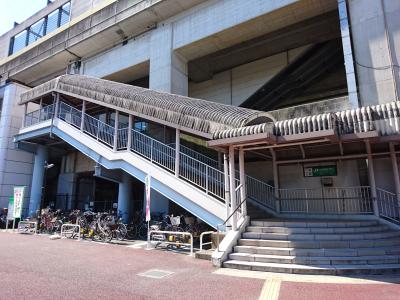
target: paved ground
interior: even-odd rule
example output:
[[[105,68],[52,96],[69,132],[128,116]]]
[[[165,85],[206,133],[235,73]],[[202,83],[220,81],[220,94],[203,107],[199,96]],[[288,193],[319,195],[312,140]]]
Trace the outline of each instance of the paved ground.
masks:
[[[198,260],[185,255],[155,250],[148,251],[137,245],[113,245],[67,240],[51,240],[46,236],[34,236],[0,232],[0,299],[74,299],[237,299],[300,300],[329,299],[374,300],[400,300],[400,276],[351,278],[347,277],[280,274],[213,268],[208,261]],[[145,277],[138,275],[152,269],[164,270],[173,273],[161,279]]]
[[[195,259],[186,255],[163,252],[155,250],[134,249],[126,246],[101,244],[90,242],[81,242],[70,240],[51,240],[46,236],[34,236],[0,232],[0,299],[134,299],[258,299],[265,280],[249,278],[243,278],[213,274],[215,270],[208,261]],[[175,273],[161,279],[148,278],[137,275],[151,269],[159,269]]]

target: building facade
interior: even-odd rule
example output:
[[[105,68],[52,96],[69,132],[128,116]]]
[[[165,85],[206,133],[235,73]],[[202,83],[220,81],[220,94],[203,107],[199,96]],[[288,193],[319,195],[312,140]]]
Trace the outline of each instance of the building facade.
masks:
[[[20,105],[20,95],[65,74],[94,77],[171,94],[207,100],[216,103],[267,113],[270,123],[317,115],[337,114],[342,111],[350,113],[360,107],[383,107],[397,101],[400,90],[400,38],[399,34],[400,2],[385,0],[283,0],[275,1],[207,0],[53,0],[43,9],[0,37],[0,97],[2,104],[0,123],[0,206],[6,207],[14,186],[28,186],[26,214],[31,214],[44,204],[67,209],[75,208],[104,210],[117,207],[131,217],[132,211],[143,207],[144,189],[142,176],[111,171],[81,148],[63,144],[60,140],[34,140],[40,147],[32,149],[32,140],[15,143],[13,139],[20,129],[28,114],[55,102],[44,94],[28,106]],[[348,144],[344,141],[336,143],[327,150],[323,147],[314,146],[305,139],[295,145],[273,151],[255,147],[247,152],[244,167],[247,175],[268,187],[277,189],[289,199],[295,199],[299,189],[324,194],[324,188],[357,189],[371,185],[367,155],[374,155],[374,186],[398,197],[399,193],[396,153],[396,142],[369,146]],[[222,170],[224,146],[206,147],[211,136],[183,130],[151,118],[132,116],[115,111],[115,107],[106,106],[101,109],[82,103],[75,103],[82,112],[89,111],[96,119],[116,128],[118,123],[128,125],[166,145],[179,145],[191,157],[202,161],[209,159]],[[167,212],[176,205],[173,192],[154,187],[152,201],[153,211]],[[397,113],[388,109],[384,112],[396,119]],[[200,218],[215,226],[204,214],[199,213]],[[51,162],[55,167],[48,170],[42,166]]]

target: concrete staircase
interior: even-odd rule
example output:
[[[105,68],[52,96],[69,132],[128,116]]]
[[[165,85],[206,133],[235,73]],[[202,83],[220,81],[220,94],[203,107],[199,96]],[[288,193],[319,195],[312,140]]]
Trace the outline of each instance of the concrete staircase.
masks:
[[[392,229],[375,221],[346,221],[272,220],[255,220],[249,225],[227,260],[223,263],[223,267],[259,271],[288,273],[307,274],[347,275],[354,274],[372,274],[395,273],[400,272],[400,232]]]

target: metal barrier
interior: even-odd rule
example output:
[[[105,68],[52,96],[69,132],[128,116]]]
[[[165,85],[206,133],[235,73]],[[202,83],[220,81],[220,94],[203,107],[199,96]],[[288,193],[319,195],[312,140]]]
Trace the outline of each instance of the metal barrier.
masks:
[[[61,231],[60,235],[62,238],[64,234],[66,238],[75,238],[76,234],[78,235],[78,240],[82,239],[81,238],[81,229],[80,225],[76,224],[63,224],[61,227]]]
[[[193,236],[191,233],[187,232],[180,232],[168,231],[154,230],[150,230],[148,234],[148,247],[149,249],[151,242],[170,244],[168,245],[185,246],[190,246],[190,256],[193,256]],[[179,235],[184,236],[189,236],[190,238],[190,243],[186,243],[179,241],[168,241],[168,236],[170,235],[175,236]],[[159,238],[156,240],[151,240],[151,239],[154,234],[158,234],[157,238]],[[162,239],[160,236],[161,234],[163,237]]]
[[[37,232],[37,222],[29,221],[20,221],[18,224],[17,232],[20,233],[31,233],[36,234]]]
[[[200,235],[200,251],[204,250],[203,249],[203,246],[206,245],[212,245],[212,238],[211,241],[209,242],[204,243],[203,241],[203,237],[206,235],[211,235],[216,232],[212,231],[208,231],[206,232],[202,232]]]

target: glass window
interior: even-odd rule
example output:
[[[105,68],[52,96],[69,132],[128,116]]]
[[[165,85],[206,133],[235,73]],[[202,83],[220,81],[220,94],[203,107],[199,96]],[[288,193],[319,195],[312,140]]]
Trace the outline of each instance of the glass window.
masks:
[[[58,28],[58,24],[59,10],[57,10],[48,15],[47,28],[46,33],[49,33],[53,31]]]
[[[25,29],[24,31],[16,35],[13,39],[13,43],[12,52],[11,54],[16,52],[20,50],[26,46],[27,31]]]
[[[70,16],[70,3],[66,3],[68,4],[63,5],[61,9],[61,19],[60,26],[61,26],[69,22]]]
[[[29,35],[28,44],[29,44],[37,40],[45,35],[45,20],[43,19],[39,21],[31,26],[29,30]]]

